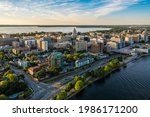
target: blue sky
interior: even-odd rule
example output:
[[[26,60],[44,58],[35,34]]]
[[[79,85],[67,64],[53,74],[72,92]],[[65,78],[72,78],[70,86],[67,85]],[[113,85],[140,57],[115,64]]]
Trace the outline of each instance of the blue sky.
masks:
[[[62,24],[114,24],[150,24],[150,0],[0,0],[0,24],[42,24],[46,25],[55,24],[53,25]]]

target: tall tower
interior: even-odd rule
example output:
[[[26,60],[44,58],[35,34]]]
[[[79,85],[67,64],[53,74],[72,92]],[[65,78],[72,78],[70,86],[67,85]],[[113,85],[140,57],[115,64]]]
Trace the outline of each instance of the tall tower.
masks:
[[[77,31],[75,27],[73,30],[72,36],[74,39],[77,35]]]

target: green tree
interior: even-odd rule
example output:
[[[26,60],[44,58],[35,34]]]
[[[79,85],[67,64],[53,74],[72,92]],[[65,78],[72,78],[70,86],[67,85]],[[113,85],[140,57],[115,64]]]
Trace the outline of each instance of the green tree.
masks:
[[[91,71],[90,73],[89,71],[85,73],[84,76],[86,78],[90,76],[91,76]]]
[[[48,67],[48,72],[51,76],[55,76],[59,74],[59,68],[57,67],[50,67],[49,69]]]
[[[67,54],[66,57],[67,61],[72,61],[73,60],[73,56],[71,54]]]
[[[12,53],[12,49],[9,49],[8,52],[10,55]]]
[[[36,73],[35,76],[36,78],[40,79],[44,77],[45,77],[46,73],[45,69],[42,69]]]
[[[37,56],[33,55],[30,57],[31,61],[38,59],[37,58]]]
[[[67,92],[65,91],[60,92],[58,95],[57,93],[56,100],[63,100],[67,98]]]
[[[84,54],[79,54],[79,58],[84,58],[85,57]]]
[[[106,72],[110,72],[111,69],[110,69],[109,65],[106,65],[104,68],[105,73]]]
[[[77,81],[74,88],[76,88],[74,89],[78,91],[81,90],[83,88],[84,84],[85,83],[81,80],[80,80],[78,81]]]
[[[74,79],[76,82],[83,79],[82,78],[81,76],[80,76],[75,76]]]
[[[4,93],[4,90],[5,92],[8,86],[8,81],[1,81],[0,84],[0,94],[3,93]]]
[[[27,71],[28,69],[28,67],[23,67],[23,71]]]
[[[10,64],[6,65],[5,69],[8,70],[10,69],[10,65],[8,65]]]
[[[14,73],[10,70],[7,70],[9,71],[5,72],[4,76],[3,74],[4,77],[8,75],[8,74],[12,74]]]
[[[15,82],[19,79],[18,78],[16,74],[7,74],[7,76],[6,76],[10,82]]]
[[[22,59],[22,55],[21,54],[17,54],[16,57],[20,59]]]
[[[0,60],[4,60],[4,56],[5,56],[3,51],[0,51]]]
[[[25,78],[24,74],[20,74],[20,78],[24,79]]]
[[[0,100],[8,100],[8,98],[5,94],[1,94],[0,96]]]
[[[65,90],[66,92],[67,90],[67,92],[71,90],[73,85],[72,82],[69,82],[66,87]]]

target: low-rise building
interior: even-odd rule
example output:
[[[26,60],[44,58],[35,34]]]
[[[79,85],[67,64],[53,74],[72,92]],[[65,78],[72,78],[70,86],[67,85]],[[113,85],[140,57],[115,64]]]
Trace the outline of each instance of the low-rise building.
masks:
[[[73,44],[72,43],[68,41],[64,41],[66,42],[56,43],[54,44],[54,48],[66,48],[69,44],[69,46]]]
[[[2,38],[10,38],[10,34],[2,34]]]
[[[93,62],[94,62],[94,58],[90,57],[85,57],[87,58],[80,59],[76,61],[75,62],[75,66],[76,68],[84,66],[89,64]]]
[[[19,39],[15,38],[0,38],[0,46],[4,46],[7,45],[12,46],[12,42],[15,41],[19,41]]]
[[[23,61],[19,60],[18,62],[18,66],[22,67],[25,68],[23,67],[28,67],[28,62],[27,61]]]
[[[75,48],[76,52],[83,51],[87,51],[87,41],[76,41],[75,46]]]
[[[21,54],[29,51],[29,49],[27,48],[13,48],[12,51],[14,54]]]
[[[150,52],[150,48],[137,48],[133,49],[133,52],[138,53],[142,53],[149,54]]]
[[[71,35],[64,35],[66,36],[61,36],[57,37],[57,42],[61,42],[60,43],[65,41],[69,41],[73,38],[72,37]]]
[[[28,68],[28,71],[30,75],[33,75],[41,69],[41,67],[39,66],[35,66],[37,67],[32,67]]]
[[[8,45],[4,45],[6,46],[0,46],[0,50],[7,51],[10,49],[12,49],[12,47]]]
[[[64,63],[64,57],[62,53],[58,52],[53,52],[50,57],[50,63],[52,67],[63,67]]]
[[[134,48],[132,52],[137,53],[141,53],[150,54],[150,44],[146,44],[142,46],[139,48]]]

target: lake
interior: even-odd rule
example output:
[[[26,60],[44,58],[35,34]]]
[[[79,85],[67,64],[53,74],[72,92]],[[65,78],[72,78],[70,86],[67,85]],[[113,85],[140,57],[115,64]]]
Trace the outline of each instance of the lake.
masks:
[[[35,32],[35,31],[42,32],[40,31],[49,32],[62,32],[66,33],[71,32],[73,31],[74,27],[38,27],[34,26],[32,27],[0,27],[0,33],[5,33],[9,34],[20,33]],[[112,28],[100,28],[91,27],[87,28],[77,28],[77,31],[80,32],[87,32],[91,31],[104,30],[109,30]]]
[[[123,68],[119,71],[114,72],[113,74],[103,80],[96,81],[96,82],[86,88],[78,94],[70,99],[75,100],[150,100],[150,56],[148,56],[132,62],[128,64],[126,68]]]

